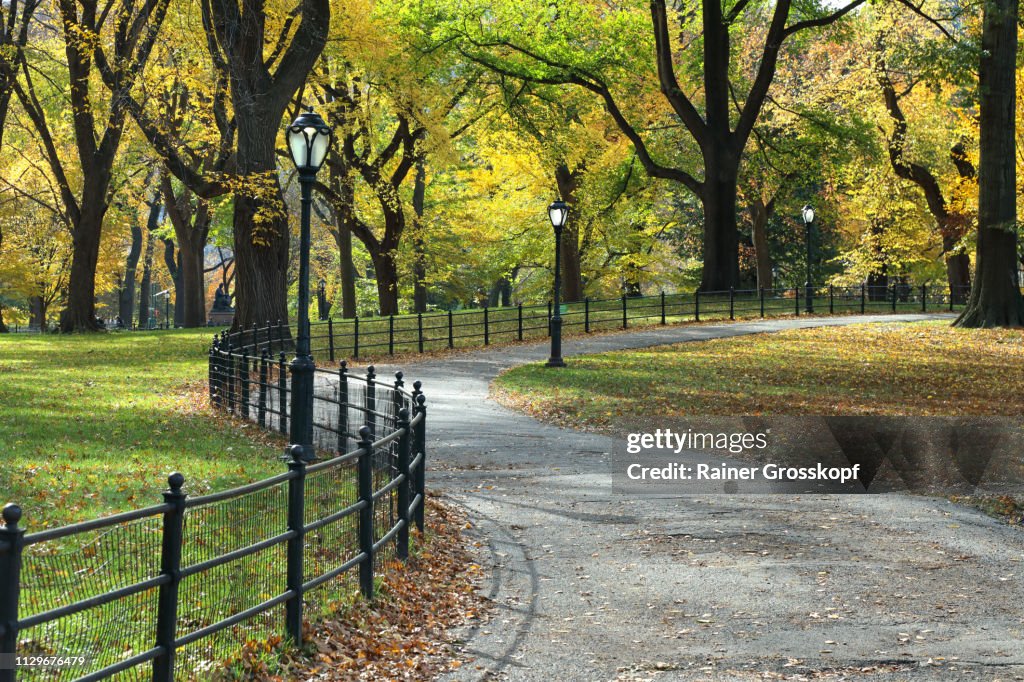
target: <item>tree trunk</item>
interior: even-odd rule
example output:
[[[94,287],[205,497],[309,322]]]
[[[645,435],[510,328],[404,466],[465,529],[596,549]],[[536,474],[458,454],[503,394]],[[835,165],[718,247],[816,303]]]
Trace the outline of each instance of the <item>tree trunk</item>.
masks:
[[[142,228],[134,222],[131,226],[131,247],[126,259],[125,270],[119,293],[119,301],[118,314],[126,326],[130,327],[133,314],[136,284],[136,272],[142,249]]]
[[[704,291],[726,291],[739,285],[739,246],[737,216],[737,195],[738,159],[732,159],[716,145],[704,151],[706,175],[701,198],[704,214],[703,267],[700,289]]]
[[[234,331],[281,320],[288,321],[287,288],[288,257],[290,241],[288,216],[276,170],[275,135],[267,131],[276,131],[279,121],[266,117],[247,116],[238,118],[237,161],[240,175],[257,186],[236,193],[233,220],[234,249],[236,278],[235,289],[235,313],[232,327]],[[246,109],[253,109],[254,105],[247,104]]]
[[[772,263],[767,234],[767,224],[770,216],[768,207],[760,198],[756,198],[748,208],[752,226],[752,239],[755,251],[757,278],[757,286],[762,289],[772,289],[774,285],[772,267]]]
[[[1016,216],[1015,79],[1018,0],[986,0],[984,13],[979,78],[980,106],[980,140],[978,236],[975,281],[967,307],[955,324],[961,327],[1021,326],[1024,322],[1024,301],[1021,296],[1018,276]]]
[[[945,261],[947,276],[947,281],[954,304],[963,304],[966,300],[971,285],[970,266],[970,256],[964,252],[952,253],[959,239],[943,235],[943,249],[947,254]]]
[[[147,230],[145,238],[145,244],[143,260],[143,273],[139,288],[139,316],[138,325],[140,329],[148,329],[152,309],[151,292],[151,281],[154,241],[152,230]],[[151,204],[151,217],[153,209]]]
[[[164,263],[170,275],[174,291],[175,303],[173,317],[174,326],[181,326],[182,300],[181,261],[180,251],[175,249],[174,239],[162,239],[164,246]],[[170,320],[165,320],[165,323],[170,323]],[[165,304],[165,311],[167,307]]]
[[[398,314],[398,277],[397,264],[392,251],[381,251],[370,253],[373,260],[379,300],[379,314],[383,316]]]
[[[4,334],[9,333],[8,327],[4,321],[3,316],[3,306],[0,302],[0,334]]]
[[[30,327],[36,327],[42,332],[47,331],[47,325],[46,321],[47,309],[45,298],[41,296],[34,296],[29,299],[30,315]]]
[[[95,304],[95,277],[98,260],[103,221],[107,209],[106,196],[106,181],[99,187],[87,182],[88,187],[83,191],[83,201],[80,215],[73,231],[73,249],[72,262],[68,282],[68,294],[67,305],[61,314],[60,327],[62,332],[83,331],[97,331]]]
[[[414,217],[413,232],[413,244],[415,255],[413,265],[414,289],[414,313],[426,313],[427,305],[426,270],[426,260],[425,245],[423,235],[423,219],[425,207],[425,181],[426,175],[424,158],[421,156],[416,159],[416,171],[414,179],[413,200]]]
[[[179,240],[180,277],[182,288],[180,295],[176,300],[178,306],[181,310],[181,325],[186,328],[193,328],[206,326],[206,319],[204,263],[204,256],[205,238],[202,245],[194,243],[192,239]]]
[[[578,173],[570,170],[564,162],[556,166],[555,177],[560,197],[570,206],[570,212],[562,233],[561,253],[562,297],[564,302],[577,302],[583,300],[583,288],[578,227],[579,219],[576,196],[579,180]]]

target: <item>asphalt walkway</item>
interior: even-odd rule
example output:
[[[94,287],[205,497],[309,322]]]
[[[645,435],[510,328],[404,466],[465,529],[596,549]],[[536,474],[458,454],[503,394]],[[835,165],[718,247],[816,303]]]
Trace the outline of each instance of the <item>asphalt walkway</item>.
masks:
[[[944,500],[897,494],[864,496],[715,495],[633,499],[612,491],[608,459],[625,444],[606,436],[555,428],[487,400],[489,382],[506,367],[547,359],[546,343],[481,350],[402,366],[407,380],[422,379],[428,400],[429,488],[465,507],[487,551],[479,558],[487,571],[485,594],[495,605],[487,622],[460,633],[469,661],[448,680],[758,680],[763,679],[1024,680],[1024,533]],[[659,328],[567,340],[564,356],[808,327],[923,319],[921,315],[789,319]]]

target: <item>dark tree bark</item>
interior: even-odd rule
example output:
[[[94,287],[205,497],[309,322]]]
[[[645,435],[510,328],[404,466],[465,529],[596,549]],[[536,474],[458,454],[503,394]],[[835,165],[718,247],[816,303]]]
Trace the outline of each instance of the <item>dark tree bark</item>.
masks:
[[[893,125],[893,130],[888,139],[888,150],[891,166],[898,177],[911,181],[919,187],[924,194],[929,211],[935,219],[941,236],[950,293],[956,303],[962,303],[970,284],[970,260],[968,254],[957,251],[957,246],[971,224],[971,217],[951,210],[937,179],[930,169],[907,158],[905,153],[908,129],[907,121],[900,105],[900,97],[889,75],[884,58],[879,56],[875,65],[876,79],[882,90],[886,108]],[[951,147],[950,156],[958,170],[961,181],[974,181],[975,169],[967,158],[962,145],[958,144]],[[880,56],[885,48],[880,41],[877,48]]]
[[[559,163],[555,170],[555,179],[561,199],[570,207],[569,217],[563,230],[561,242],[562,296],[565,302],[577,302],[583,299],[583,288],[579,235],[580,216],[575,209],[577,204],[576,191],[579,185],[581,168],[570,171],[566,163]]]
[[[164,263],[171,278],[175,296],[173,323],[173,327],[181,327],[183,319],[183,303],[182,268],[181,250],[176,249],[174,239],[161,239],[164,245],[163,257]]]
[[[133,316],[138,263],[141,255],[143,238],[141,227],[134,223],[130,227],[132,240],[129,252],[126,258],[125,269],[119,290],[119,316],[126,325],[130,327]]]
[[[425,241],[423,235],[423,220],[425,208],[426,174],[425,159],[421,156],[416,159],[416,171],[414,180],[413,203],[414,214],[413,233],[413,246],[415,255],[413,266],[414,288],[414,312],[423,313],[427,312],[426,260]]]
[[[332,158],[336,162],[329,165],[329,179],[331,190],[326,196],[332,207],[335,223],[330,229],[338,249],[342,299],[342,319],[351,319],[356,316],[357,308],[355,285],[356,275],[352,252],[353,221],[357,220],[354,210],[354,191],[353,179],[341,155],[332,151]]]
[[[47,325],[46,321],[47,317],[48,307],[45,297],[41,296],[33,296],[29,298],[30,318],[30,327],[38,328],[42,332],[47,331]]]
[[[143,272],[139,287],[139,318],[138,325],[140,329],[148,328],[152,309],[152,287],[151,283],[154,242],[154,236],[152,230],[147,230],[144,241]]]
[[[165,205],[174,230],[178,248],[179,273],[175,280],[176,296],[175,323],[187,328],[203,327],[206,323],[206,312],[204,266],[204,252],[212,222],[212,214],[209,203],[201,198],[194,197],[192,192],[186,188],[176,195],[170,178],[165,175],[161,180],[161,190]]]
[[[302,0],[276,42],[265,33],[264,0],[203,0],[202,7],[204,26],[211,37],[208,44],[213,59],[230,74],[230,94],[237,125],[235,156],[237,173],[247,186],[235,194],[233,228],[236,277],[234,330],[242,329],[271,320],[288,320],[287,293],[288,254],[290,239],[288,215],[278,179],[275,144],[289,102],[306,79],[325,46],[330,18],[329,0]],[[297,28],[292,28],[296,17],[300,20]],[[267,53],[267,44],[277,46]]]
[[[1018,0],[985,0],[979,78],[980,106],[979,208],[975,282],[967,307],[955,324],[961,327],[1021,326],[1024,322],[1024,305],[1019,288],[1016,215],[1016,166],[1015,125]]]

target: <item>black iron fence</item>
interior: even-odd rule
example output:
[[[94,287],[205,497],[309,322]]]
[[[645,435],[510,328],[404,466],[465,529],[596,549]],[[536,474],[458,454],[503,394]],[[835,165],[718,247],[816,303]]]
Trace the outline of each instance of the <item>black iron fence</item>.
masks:
[[[206,680],[249,641],[282,637],[301,640],[304,618],[325,613],[359,593],[372,599],[381,563],[408,558],[411,525],[423,528],[425,499],[425,400],[418,381],[408,392],[399,372],[394,382],[382,383],[370,368],[365,376],[350,375],[343,364],[339,371],[318,371],[314,401],[315,442],[322,460],[312,464],[287,456],[287,470],[277,476],[229,490],[192,498],[183,493],[184,475],[171,474],[162,504],[28,535],[20,526],[23,511],[13,503],[4,507],[0,532],[0,680]],[[291,390],[284,361],[269,359],[269,346],[228,346],[225,336],[210,351],[210,398],[215,407],[282,432],[287,430]]]
[[[481,308],[447,312],[323,321],[311,324],[311,340],[315,357],[331,360],[487,346],[493,343],[537,339],[549,336],[552,304]],[[606,299],[591,299],[562,305],[563,332],[590,332],[622,329],[642,325],[808,314],[807,288],[758,289],[628,296]],[[950,290],[947,286],[898,284],[890,286],[812,286],[810,304],[813,314],[834,314],[955,311],[966,302],[969,288]],[[292,331],[284,323],[268,324],[263,327],[232,335],[224,340],[234,346],[255,344],[257,354],[268,353],[268,361],[273,361],[282,350],[290,350]]]

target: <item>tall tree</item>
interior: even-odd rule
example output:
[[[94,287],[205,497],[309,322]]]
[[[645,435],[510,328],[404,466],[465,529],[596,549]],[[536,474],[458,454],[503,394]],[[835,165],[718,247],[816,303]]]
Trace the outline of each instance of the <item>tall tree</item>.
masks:
[[[57,141],[58,113],[46,106],[38,72],[23,50],[19,59],[20,73],[13,86],[40,139],[50,171],[58,184],[74,245],[66,309],[61,313],[61,331],[97,329],[95,310],[96,276],[104,219],[111,204],[114,186],[115,164],[124,134],[127,113],[126,102],[147,62],[167,11],[169,0],[147,0],[137,4],[132,0],[122,0],[101,5],[93,0],[57,0],[56,8],[68,86],[67,94],[74,139],[74,159],[62,154]],[[91,82],[100,73],[109,86],[108,98],[99,97]],[[79,182],[72,182],[76,169],[69,166],[77,162],[81,177]]]
[[[651,0],[649,28],[661,96],[703,160],[700,171],[655,150],[644,130],[621,103],[616,82],[629,67],[623,64],[623,46],[614,42],[630,37],[614,36],[606,52],[596,42],[578,34],[577,25],[593,24],[593,19],[580,16],[590,9],[561,7],[553,13],[539,10],[550,31],[528,31],[499,17],[476,22],[464,20],[465,10],[454,10],[447,29],[461,39],[466,55],[500,73],[529,82],[578,85],[600,97],[612,118],[634,145],[638,158],[649,175],[682,184],[699,198],[704,212],[702,290],[722,290],[739,284],[737,214],[737,185],[742,153],[767,99],[785,42],[798,34],[836,22],[867,0],[852,0],[839,4],[807,3],[779,0],[771,5],[738,0],[726,8],[721,0],[702,0],[697,20],[691,4],[668,10],[665,0]],[[757,67],[752,74],[739,75],[732,69],[736,55],[733,33],[752,30],[764,25]],[[701,97],[687,93],[695,88],[680,83],[680,65],[696,44],[702,53],[697,75]],[[621,17],[628,9],[600,11],[606,30],[616,25],[632,25]],[[546,43],[529,43],[528,36],[545,36]],[[487,12],[496,15],[489,3]]]
[[[1024,306],[1018,277],[1016,191],[1016,63],[1017,58],[1018,0],[985,0],[979,71],[980,115],[978,235],[975,281],[967,307],[955,324],[962,327],[1024,326]]]

